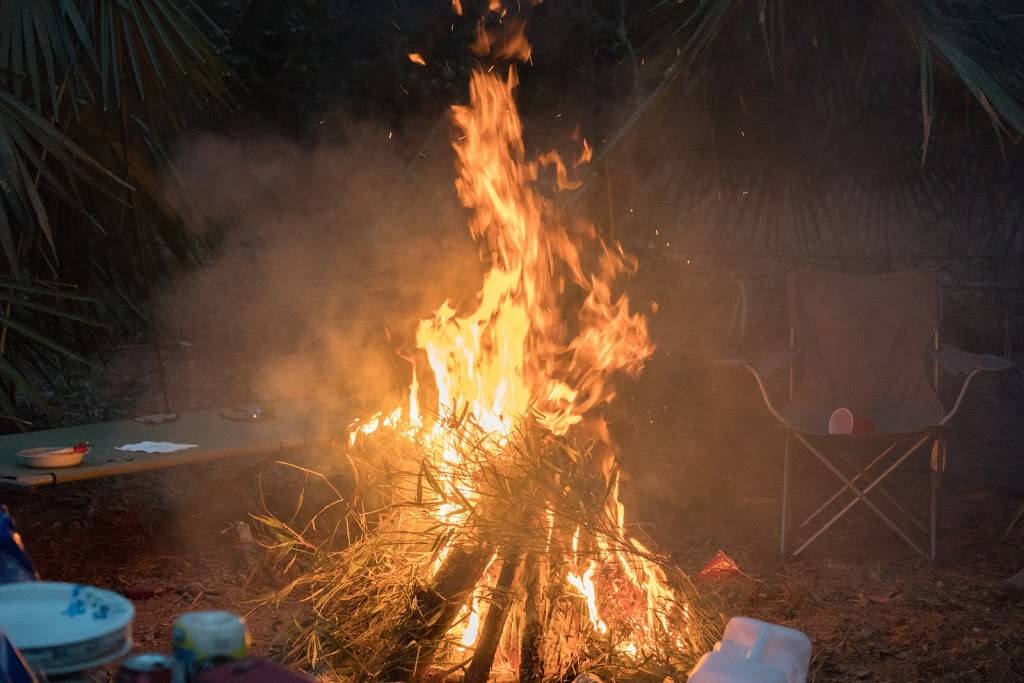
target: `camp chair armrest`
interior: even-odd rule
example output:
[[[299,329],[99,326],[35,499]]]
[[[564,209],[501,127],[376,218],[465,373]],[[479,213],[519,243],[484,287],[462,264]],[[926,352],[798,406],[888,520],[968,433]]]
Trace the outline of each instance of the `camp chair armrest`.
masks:
[[[751,358],[725,358],[715,359],[713,363],[726,367],[747,367],[764,379],[794,360],[798,351],[782,348],[773,348]]]
[[[789,424],[775,406],[765,384],[765,377],[792,362],[796,354],[795,350],[784,349],[767,352],[757,359],[742,359],[738,358],[726,359],[715,359],[715,366],[741,368],[749,372],[754,378],[767,408],[774,418],[781,424]]]
[[[975,377],[983,372],[999,372],[1008,370],[1015,367],[1012,362],[994,355],[966,352],[951,346],[945,346],[941,351],[932,351],[933,358],[945,369],[952,374],[961,375],[966,375],[956,400],[947,414],[940,423],[945,424],[955,417],[959,410]]]
[[[948,372],[955,375],[962,375],[969,374],[975,371],[987,371],[992,372],[1008,370],[1013,367],[1013,362],[994,355],[968,352],[949,345],[943,345],[942,349],[937,351],[931,351],[932,358],[936,361]]]

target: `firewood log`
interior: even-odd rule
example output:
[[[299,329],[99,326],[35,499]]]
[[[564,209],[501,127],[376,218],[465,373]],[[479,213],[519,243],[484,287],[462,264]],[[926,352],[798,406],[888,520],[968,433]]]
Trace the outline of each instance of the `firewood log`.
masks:
[[[511,589],[519,564],[519,553],[512,552],[505,557],[492,595],[491,601],[477,643],[473,658],[464,679],[464,683],[485,683],[488,679],[502,634],[512,597]]]
[[[396,649],[389,655],[378,679],[384,681],[422,681],[432,664],[437,649],[484,572],[493,553],[493,548],[478,544],[453,548],[437,573],[432,584],[417,590],[414,595],[414,605],[402,616],[388,641],[396,644]]]
[[[530,552],[524,562],[522,583],[525,591],[524,612],[524,624],[521,638],[519,676],[520,683],[542,683],[544,672],[543,651],[545,612],[542,561],[536,552]]]

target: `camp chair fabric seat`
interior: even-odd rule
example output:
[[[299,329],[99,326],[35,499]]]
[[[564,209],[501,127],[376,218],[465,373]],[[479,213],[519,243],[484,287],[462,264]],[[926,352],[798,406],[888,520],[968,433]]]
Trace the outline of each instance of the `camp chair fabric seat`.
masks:
[[[791,401],[782,408],[787,423],[809,433],[825,433],[832,410],[842,407],[873,421],[876,431],[886,433],[912,433],[939,423],[946,413],[929,382],[925,367],[927,351],[939,322],[938,280],[933,274],[912,272],[873,276],[826,273],[796,273],[788,279],[788,306],[793,334],[800,344],[799,381],[795,384]]]
[[[321,424],[310,406],[291,403],[274,406],[272,418],[259,421],[242,421],[228,418],[220,409],[181,414],[177,420],[158,424],[145,424],[131,419],[0,436],[0,486],[29,488],[234,457],[254,458],[286,454],[310,445],[320,437]],[[67,446],[82,442],[90,443],[90,451],[81,464],[71,467],[48,469],[31,468],[22,464],[15,454],[24,449],[47,446]],[[118,450],[116,447],[144,441],[163,441],[181,444],[195,444],[196,447],[169,453],[147,453]]]
[[[780,549],[786,555],[792,523],[791,453],[804,450],[840,480],[841,487],[798,526],[810,534],[792,553],[797,555],[859,502],[918,552],[934,560],[936,552],[936,521],[939,481],[947,459],[943,430],[961,407],[971,381],[978,373],[1007,370],[1013,364],[999,357],[965,352],[939,343],[941,292],[938,277],[934,273],[906,272],[877,275],[797,272],[787,278],[788,307],[791,330],[788,362],[779,363],[779,350],[750,361],[727,360],[726,365],[740,365],[753,374],[767,407],[787,436],[785,444]],[[884,484],[893,471],[909,458],[922,453],[930,453],[931,487],[927,524],[910,514],[899,500],[885,491]],[[829,416],[839,407],[870,420],[874,427],[870,433],[843,435],[828,434]],[[778,407],[765,386],[766,370],[790,367],[789,400]],[[949,410],[941,403],[936,389],[939,365],[962,380],[960,392]],[[927,550],[914,540],[912,526],[928,536]],[[825,510],[834,504],[842,506],[829,517]],[[909,524],[896,524],[897,513]],[[816,531],[810,522],[820,520]],[[857,459],[867,452],[869,460]]]

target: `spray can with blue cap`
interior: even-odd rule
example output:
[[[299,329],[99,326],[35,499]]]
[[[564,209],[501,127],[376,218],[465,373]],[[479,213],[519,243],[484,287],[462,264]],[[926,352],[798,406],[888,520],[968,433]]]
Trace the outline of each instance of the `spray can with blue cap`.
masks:
[[[22,540],[6,507],[0,505],[0,584],[39,580],[38,575],[24,548]]]

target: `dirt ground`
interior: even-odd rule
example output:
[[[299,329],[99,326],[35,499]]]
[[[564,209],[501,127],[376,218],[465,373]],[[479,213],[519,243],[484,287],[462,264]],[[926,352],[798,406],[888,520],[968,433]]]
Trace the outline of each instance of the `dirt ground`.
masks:
[[[1024,566],[1024,528],[1003,542],[998,539],[1014,510],[1015,502],[981,490],[949,487],[944,502],[941,561],[933,566],[915,555],[866,511],[859,508],[798,559],[780,560],[777,548],[778,503],[774,444],[765,444],[760,456],[735,455],[726,470],[658,432],[657,424],[644,434],[662,446],[651,450],[647,468],[636,458],[624,458],[631,475],[628,516],[693,576],[719,548],[734,558],[746,576],[697,584],[729,615],[748,615],[803,629],[814,642],[811,681],[1024,681],[1024,598],[1003,593],[998,583]],[[139,650],[168,650],[172,619],[188,609],[226,608],[246,615],[257,652],[265,652],[289,614],[254,608],[253,600],[271,588],[274,578],[254,568],[251,546],[239,540],[238,525],[263,504],[284,509],[293,504],[300,482],[296,474],[269,462],[235,461],[42,489],[29,495],[0,491],[0,500],[10,507],[43,578],[95,584],[133,595],[138,614],[134,632]],[[156,409],[151,360],[144,349],[127,353],[100,376],[63,388],[66,410],[57,420],[70,423]],[[167,359],[174,406],[179,410],[252,399],[245,383],[248,362],[204,364],[200,349],[172,351]],[[917,493],[911,473],[907,495]],[[109,680],[110,671],[102,671],[95,680]]]

